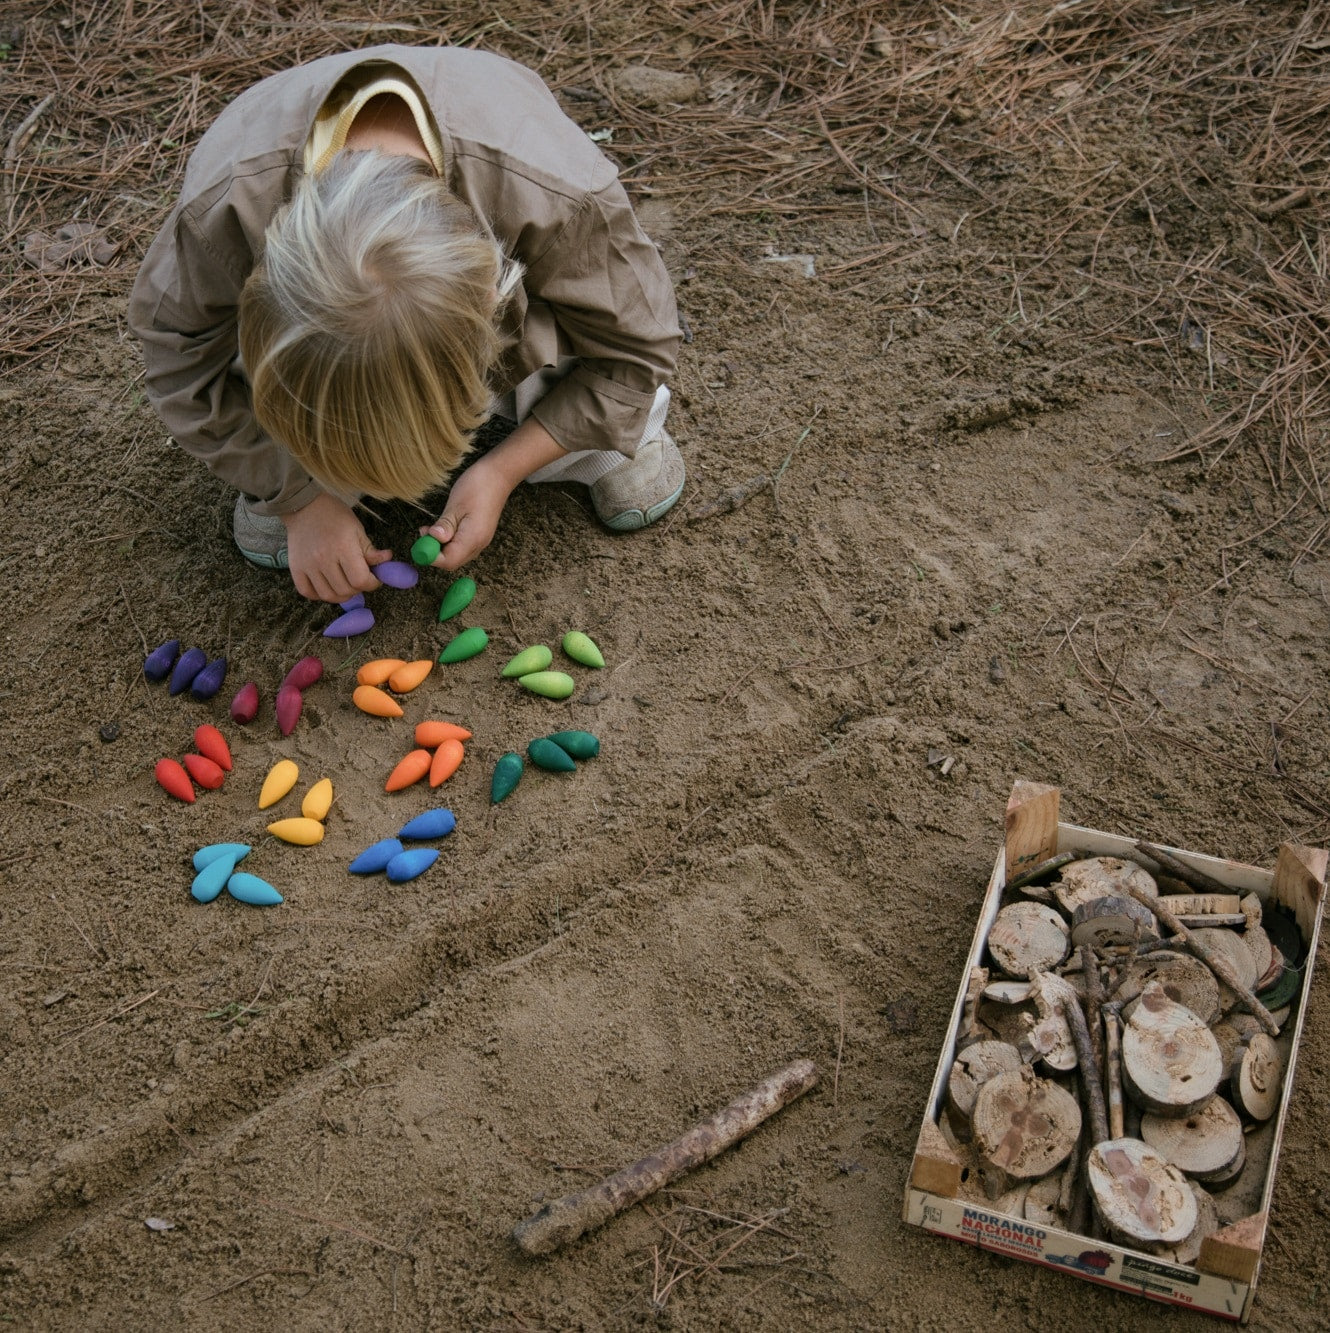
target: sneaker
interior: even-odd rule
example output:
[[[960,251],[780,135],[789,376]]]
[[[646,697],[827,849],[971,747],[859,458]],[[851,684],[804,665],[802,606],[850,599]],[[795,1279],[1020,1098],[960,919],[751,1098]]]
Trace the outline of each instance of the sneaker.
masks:
[[[236,546],[247,561],[256,567],[275,570],[289,568],[285,522],[279,517],[256,514],[247,498],[242,494],[236,498],[233,517],[233,534]]]
[[[638,530],[658,520],[678,501],[684,487],[685,469],[680,451],[669,433],[662,428],[659,433],[639,446],[635,457],[627,460],[591,485],[590,492],[595,511],[602,522],[612,530],[624,532]]]

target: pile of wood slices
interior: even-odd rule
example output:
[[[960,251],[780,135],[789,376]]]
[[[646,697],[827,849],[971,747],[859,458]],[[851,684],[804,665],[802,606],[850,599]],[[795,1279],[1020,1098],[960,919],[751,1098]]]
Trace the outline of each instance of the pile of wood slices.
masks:
[[[1149,844],[1136,845],[1144,862],[1064,853],[1009,884],[987,940],[989,966],[975,968],[969,980],[942,1128],[965,1165],[962,1193],[1002,1214],[1116,1242],[1191,1266],[1206,1235],[1260,1208],[1290,1039],[1281,1035],[1301,986],[1305,946],[1292,915],[1252,894],[1241,896]]]

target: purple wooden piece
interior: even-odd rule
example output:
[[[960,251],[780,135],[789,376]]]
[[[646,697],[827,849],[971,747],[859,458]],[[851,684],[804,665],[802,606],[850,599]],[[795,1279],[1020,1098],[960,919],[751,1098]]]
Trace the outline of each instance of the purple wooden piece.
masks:
[[[327,626],[323,632],[323,637],[353,637],[367,632],[376,622],[373,613],[368,607],[360,607],[344,613]]]
[[[419,580],[419,571],[411,565],[400,561],[390,560],[371,567],[371,571],[384,585],[401,590],[408,589],[416,585]]]

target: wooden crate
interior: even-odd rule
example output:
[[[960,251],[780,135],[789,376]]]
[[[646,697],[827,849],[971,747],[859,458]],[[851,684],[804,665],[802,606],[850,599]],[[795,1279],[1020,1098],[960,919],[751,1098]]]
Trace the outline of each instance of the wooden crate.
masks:
[[[933,1233],[1062,1271],[1096,1283],[1245,1323],[1251,1310],[1260,1267],[1282,1135],[1290,1097],[1320,931],[1327,869],[1327,851],[1284,844],[1273,871],[1173,848],[1163,849],[1236,891],[1256,893],[1264,903],[1275,902],[1292,912],[1308,949],[1302,989],[1284,1031],[1292,1024],[1279,1108],[1269,1125],[1273,1137],[1257,1208],[1205,1239],[1196,1266],[1185,1266],[1108,1241],[1029,1223],[962,1196],[963,1162],[938,1125],[945,1108],[948,1076],[955,1060],[970,972],[982,963],[989,930],[1001,905],[1010,866],[1012,877],[1064,851],[1077,850],[1093,855],[1132,857],[1135,840],[1059,822],[1059,791],[1055,788],[1018,781],[1007,806],[1005,846],[998,853],[958,992],[918,1139],[904,1201],[903,1220]]]

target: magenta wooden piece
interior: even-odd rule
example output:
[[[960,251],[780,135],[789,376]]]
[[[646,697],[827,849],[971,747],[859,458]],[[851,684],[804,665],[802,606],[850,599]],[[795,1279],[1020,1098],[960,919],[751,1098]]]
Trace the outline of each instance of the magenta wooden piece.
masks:
[[[303,705],[303,696],[301,691],[293,685],[284,685],[279,690],[275,699],[275,712],[279,730],[283,736],[288,736],[295,727],[300,717]]]

